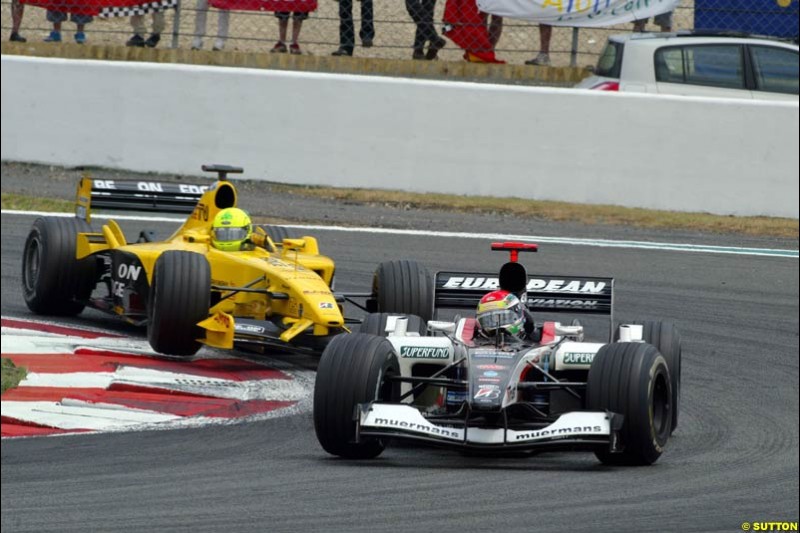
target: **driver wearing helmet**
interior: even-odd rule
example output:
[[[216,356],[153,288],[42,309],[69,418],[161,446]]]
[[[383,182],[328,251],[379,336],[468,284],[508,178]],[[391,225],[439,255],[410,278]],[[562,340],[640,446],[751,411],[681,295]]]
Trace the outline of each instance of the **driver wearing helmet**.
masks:
[[[497,337],[498,333],[508,336],[512,340],[535,340],[536,329],[532,317],[519,298],[514,294],[505,290],[496,290],[483,296],[478,304],[476,317],[478,328],[478,332],[485,337],[490,338]]]
[[[212,246],[222,251],[238,251],[244,249],[246,244],[251,242],[251,238],[253,234],[252,224],[249,215],[244,211],[238,208],[226,208],[218,212],[213,221],[211,232],[211,242]]]
[[[233,207],[223,209],[217,213],[212,223],[211,232],[211,245],[215,248],[222,251],[229,251],[252,250],[256,246],[264,248],[270,251],[275,251],[275,245],[269,238],[262,228],[257,227],[254,229],[249,215],[242,209]]]

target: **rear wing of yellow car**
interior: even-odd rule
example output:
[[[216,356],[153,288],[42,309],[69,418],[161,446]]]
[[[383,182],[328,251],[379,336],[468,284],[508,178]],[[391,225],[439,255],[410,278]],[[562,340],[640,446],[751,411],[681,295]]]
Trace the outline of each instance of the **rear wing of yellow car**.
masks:
[[[204,185],[142,180],[94,179],[90,177],[83,177],[79,183],[76,196],[76,216],[90,222],[91,209],[101,209],[177,213],[192,213],[198,202],[211,185]],[[203,165],[202,170],[210,172],[216,172],[221,180],[225,180],[228,173],[242,173],[242,168],[223,165]]]

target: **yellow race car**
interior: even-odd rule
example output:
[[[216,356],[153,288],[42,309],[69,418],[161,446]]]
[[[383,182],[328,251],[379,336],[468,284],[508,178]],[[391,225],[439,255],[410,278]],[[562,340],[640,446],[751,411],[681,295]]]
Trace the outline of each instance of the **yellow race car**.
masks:
[[[281,226],[251,226],[249,218],[237,208],[237,191],[226,175],[243,172],[241,168],[222,165],[204,165],[203,170],[218,173],[218,181],[209,187],[148,181],[97,180],[85,177],[79,183],[75,218],[41,216],[34,223],[26,241],[23,257],[23,294],[29,309],[40,315],[76,315],[87,306],[122,317],[130,323],[147,326],[148,339],[153,349],[164,354],[187,356],[195,354],[202,344],[231,350],[235,345],[277,347],[293,351],[319,353],[333,336],[348,330],[343,313],[343,302],[349,301],[369,312],[411,313],[430,319],[433,309],[431,275],[412,261],[389,261],[378,266],[370,293],[339,295],[333,294],[334,262],[320,253],[316,237],[289,238]],[[142,231],[137,241],[129,243],[116,221],[108,220],[97,233],[91,226],[91,207],[191,213],[178,230],[165,241],[155,241],[153,232]]]

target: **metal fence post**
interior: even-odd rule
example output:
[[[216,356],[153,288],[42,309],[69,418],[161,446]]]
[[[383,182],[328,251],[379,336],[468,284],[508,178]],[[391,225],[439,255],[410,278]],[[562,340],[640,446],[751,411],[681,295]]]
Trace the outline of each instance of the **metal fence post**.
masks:
[[[572,37],[570,57],[570,67],[577,67],[577,58],[579,43],[579,27],[572,27]]]
[[[181,8],[181,0],[178,0],[175,9],[174,17],[173,21],[172,38],[171,48],[175,49],[178,48],[178,44],[180,28]]]

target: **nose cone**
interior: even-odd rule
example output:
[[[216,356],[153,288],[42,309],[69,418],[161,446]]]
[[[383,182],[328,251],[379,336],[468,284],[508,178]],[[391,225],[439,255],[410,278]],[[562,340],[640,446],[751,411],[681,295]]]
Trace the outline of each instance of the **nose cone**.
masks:
[[[310,308],[306,311],[306,315],[313,315],[313,319],[316,323],[330,327],[342,327],[344,324],[344,318],[340,309],[332,294],[329,292],[326,294],[306,294],[308,303]]]

